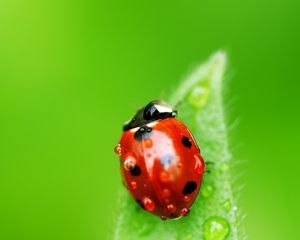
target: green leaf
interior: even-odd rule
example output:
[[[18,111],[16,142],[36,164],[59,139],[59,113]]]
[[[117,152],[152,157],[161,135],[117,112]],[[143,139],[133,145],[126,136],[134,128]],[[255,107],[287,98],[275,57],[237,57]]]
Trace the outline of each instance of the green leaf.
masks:
[[[183,121],[193,133],[200,147],[202,155],[206,162],[210,162],[214,164],[207,164],[207,168],[211,172],[204,175],[201,189],[196,201],[193,205],[189,216],[175,220],[171,220],[163,221],[156,217],[140,209],[124,188],[121,191],[118,205],[119,209],[116,214],[116,223],[114,227],[113,240],[134,240],[138,239],[157,240],[191,240],[195,239],[200,240],[209,240],[238,239],[238,213],[235,201],[233,197],[232,184],[229,169],[231,159],[231,155],[228,146],[227,132],[224,118],[222,96],[222,83],[227,60],[225,52],[217,52],[205,63],[196,68],[194,72],[185,80],[181,84],[168,101],[174,105],[180,102],[179,111],[179,119]]]

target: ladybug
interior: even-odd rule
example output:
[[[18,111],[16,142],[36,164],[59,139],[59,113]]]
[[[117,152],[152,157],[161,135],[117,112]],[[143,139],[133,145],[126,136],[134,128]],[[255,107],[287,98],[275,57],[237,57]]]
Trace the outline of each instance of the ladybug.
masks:
[[[193,136],[186,126],[176,118],[178,112],[166,103],[160,100],[154,100],[139,110],[133,118],[124,125],[123,129],[123,133],[119,142],[115,148],[115,152],[120,157],[121,163],[121,171],[124,184],[138,204],[145,210],[159,217],[163,220],[183,217],[188,215],[191,207],[196,198],[200,188],[205,167],[204,160],[200,154],[200,150]]]

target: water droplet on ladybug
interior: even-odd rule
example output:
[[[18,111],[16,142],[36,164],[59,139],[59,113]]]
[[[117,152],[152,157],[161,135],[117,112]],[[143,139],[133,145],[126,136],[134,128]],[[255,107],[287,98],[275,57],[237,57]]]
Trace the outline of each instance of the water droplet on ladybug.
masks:
[[[226,239],[229,234],[230,230],[230,228],[229,224],[226,219],[219,217],[215,216],[206,220],[204,224],[204,239],[207,240],[222,240]]]
[[[171,193],[169,189],[166,188],[162,190],[162,195],[165,199],[166,198],[170,197]]]
[[[183,166],[182,162],[178,162],[177,165],[178,168],[182,168]]]
[[[152,211],[155,209],[155,204],[150,198],[146,197],[145,196],[142,200],[142,204],[145,209],[146,210],[151,212]]]
[[[176,211],[176,206],[173,204],[168,204],[167,207],[168,212],[173,213]]]
[[[183,208],[180,212],[181,217],[182,216],[186,216],[189,215],[190,211],[188,208]]]
[[[136,161],[134,157],[130,155],[128,155],[125,160],[123,164],[123,165],[125,169],[125,170],[129,171],[133,169],[134,169],[135,165],[136,165]]]
[[[144,144],[146,148],[151,148],[153,145],[153,141],[149,138],[148,138],[144,140]]]
[[[131,181],[130,183],[131,189],[136,190],[137,188],[137,183],[135,181]]]
[[[201,160],[198,155],[194,155],[195,163],[195,164],[194,168],[197,174],[203,174],[204,170],[204,166],[201,161]]]
[[[122,152],[121,145],[122,144],[117,144],[114,148],[114,152],[119,156],[121,156],[121,150]]]
[[[183,197],[183,199],[185,202],[189,202],[190,201],[190,197],[186,195]]]
[[[163,182],[168,182],[169,180],[169,174],[167,172],[163,171],[160,173],[160,181]]]

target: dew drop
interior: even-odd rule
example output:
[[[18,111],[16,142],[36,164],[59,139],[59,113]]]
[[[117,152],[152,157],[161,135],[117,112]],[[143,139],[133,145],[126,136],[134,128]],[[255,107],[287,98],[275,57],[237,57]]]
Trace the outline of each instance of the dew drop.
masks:
[[[192,90],[189,95],[187,100],[193,107],[198,108],[203,107],[207,101],[209,96],[209,93],[208,84],[203,85],[201,86],[196,86],[192,88]]]
[[[188,234],[185,238],[185,240],[195,240],[196,239],[194,235],[192,234]],[[178,240],[180,240],[179,238]]]
[[[160,181],[163,182],[168,182],[169,180],[169,174],[167,172],[163,171],[160,173]]]
[[[153,141],[149,138],[148,138],[144,140],[144,144],[146,148],[151,148],[153,145]]]
[[[190,212],[191,211],[187,208],[183,208],[180,212],[180,215],[183,216],[188,216]]]
[[[121,156],[121,150],[122,152],[121,145],[122,144],[117,144],[114,148],[114,152],[119,156]]]
[[[136,190],[137,188],[137,183],[135,181],[131,181],[130,183],[131,189]]]
[[[167,141],[167,145],[172,145],[172,142],[169,138]]]
[[[215,216],[206,220],[204,224],[204,239],[207,240],[222,240],[226,239],[230,231],[230,227],[228,221],[223,218]]]
[[[165,199],[166,198],[170,197],[171,193],[169,189],[166,188],[162,190],[162,195]]]
[[[215,190],[213,186],[209,184],[206,184],[202,186],[201,191],[202,196],[206,198],[210,197],[214,192]]]
[[[151,212],[152,211],[155,209],[155,205],[153,201],[149,198],[148,197],[144,197],[142,200],[142,204],[145,209],[146,210]]]
[[[167,207],[168,212],[173,213],[176,211],[176,206],[173,204],[168,204]]]
[[[194,155],[195,163],[194,170],[195,168],[196,173],[200,175],[201,174],[203,174],[204,170],[204,164],[202,164],[200,157],[198,155]]]
[[[229,169],[229,168],[228,164],[224,163],[221,165],[221,170],[224,171],[228,171]]]
[[[224,210],[228,212],[231,208],[232,205],[230,200],[228,199],[226,200],[222,203],[222,208],[223,206]]]
[[[183,197],[183,199],[185,202],[189,202],[190,201],[190,197],[186,195]]]
[[[134,169],[135,165],[136,165],[136,161],[134,157],[130,155],[128,155],[125,160],[123,164],[123,165],[125,169],[125,170],[130,171],[133,169]]]

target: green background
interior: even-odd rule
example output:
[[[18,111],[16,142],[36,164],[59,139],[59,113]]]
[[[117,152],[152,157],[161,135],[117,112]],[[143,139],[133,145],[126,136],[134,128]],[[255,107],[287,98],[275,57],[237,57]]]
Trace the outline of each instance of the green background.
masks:
[[[232,123],[238,118],[240,123],[230,133],[234,156],[239,165],[235,173],[240,185],[245,187],[240,193],[240,209],[247,216],[242,224],[251,239],[299,239],[300,168],[299,149],[299,95],[300,79],[299,54],[300,50],[299,11],[300,4],[298,0],[197,1],[193,0],[179,1],[19,1],[12,0],[0,2],[0,239],[6,240],[13,239],[102,239],[108,235],[120,185],[118,159],[112,151],[120,136],[122,123],[134,113],[135,109],[153,99],[169,95],[191,69],[218,49],[225,49],[229,56],[229,68],[225,99],[228,124]]]

